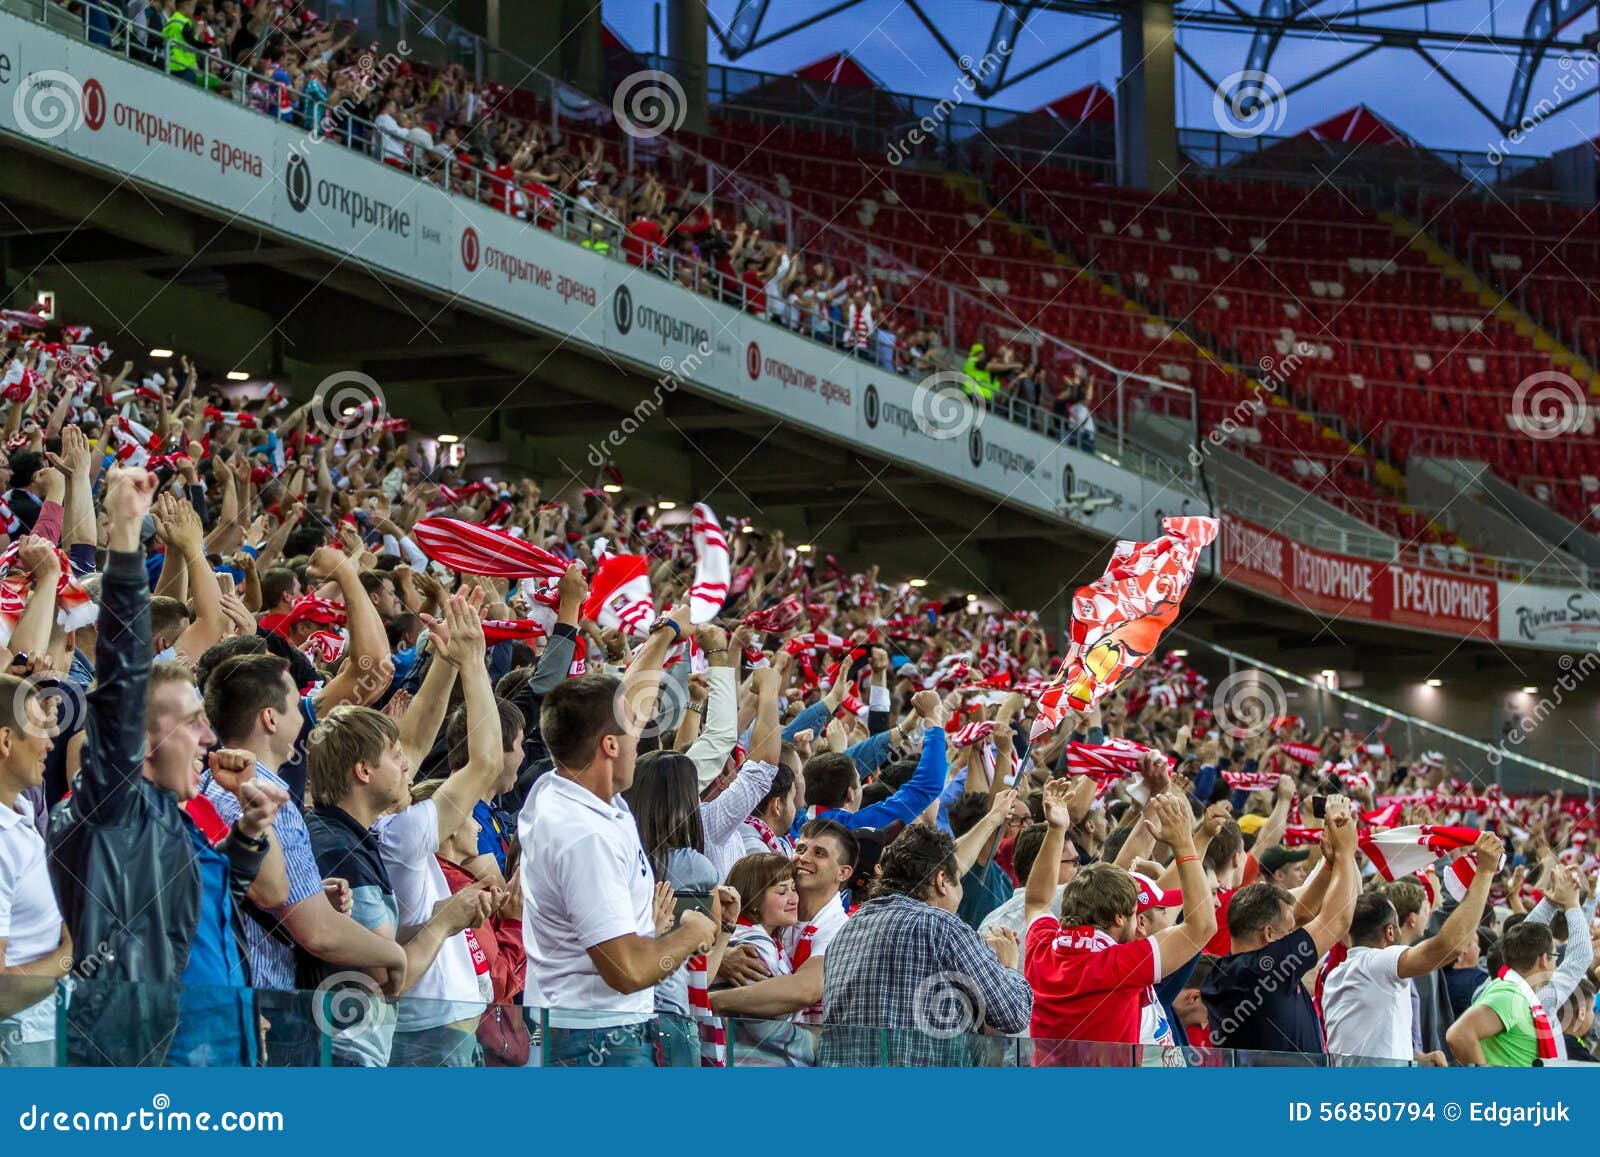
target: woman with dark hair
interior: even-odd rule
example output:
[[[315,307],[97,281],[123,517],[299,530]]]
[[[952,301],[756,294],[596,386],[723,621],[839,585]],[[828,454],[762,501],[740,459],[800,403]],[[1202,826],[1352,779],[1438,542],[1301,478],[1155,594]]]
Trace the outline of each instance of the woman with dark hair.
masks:
[[[792,962],[782,946],[781,931],[799,922],[799,899],[793,861],[778,853],[762,852],[741,857],[730,871],[727,882],[741,897],[741,907],[731,943],[750,945],[772,978],[793,974]],[[734,1021],[728,1064],[737,1067],[802,1067],[814,1064],[814,1041],[810,1032],[796,1024],[792,1015],[786,1018],[744,1019]],[[715,1012],[718,1000],[713,992],[712,1007]]]
[[[636,763],[633,785],[623,794],[639,831],[641,844],[658,881],[667,882],[679,896],[708,896],[720,882],[711,861],[705,856],[696,765],[687,755],[666,748],[641,755]],[[692,958],[654,988],[662,1065],[695,1067],[700,1064],[699,1034],[692,1016],[690,1001],[691,970],[696,958]],[[728,942],[729,931],[720,930],[703,975],[714,976]]]

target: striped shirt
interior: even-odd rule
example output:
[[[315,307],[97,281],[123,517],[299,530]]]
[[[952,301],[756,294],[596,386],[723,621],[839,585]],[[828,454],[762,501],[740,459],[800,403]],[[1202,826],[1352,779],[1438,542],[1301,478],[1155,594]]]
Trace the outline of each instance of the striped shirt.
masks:
[[[289,895],[286,904],[275,910],[252,909],[244,923],[245,941],[251,969],[252,988],[290,990],[296,989],[295,948],[279,921],[287,909],[322,891],[323,883],[304,818],[297,806],[280,807],[274,822],[272,838],[282,850],[289,881]],[[230,827],[240,818],[242,810],[235,796],[213,780],[208,772],[202,779],[202,792]],[[255,778],[289,791],[288,784],[274,772],[258,761]],[[268,921],[277,931],[275,935],[262,920]]]

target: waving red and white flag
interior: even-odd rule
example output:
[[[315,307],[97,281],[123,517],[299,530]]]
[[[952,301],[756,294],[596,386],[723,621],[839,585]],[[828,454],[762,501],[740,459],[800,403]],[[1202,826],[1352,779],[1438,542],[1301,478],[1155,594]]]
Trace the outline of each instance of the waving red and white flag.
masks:
[[[1119,541],[1104,575],[1074,594],[1070,646],[1052,688],[1042,697],[1032,731],[1033,740],[1049,734],[1059,726],[1067,710],[1087,711],[1153,654],[1162,632],[1174,621],[1191,581],[1202,550],[1217,538],[1220,523],[1211,517],[1164,518],[1162,536],[1149,542]]]
[[[718,614],[729,595],[731,564],[728,543],[714,512],[707,503],[698,503],[693,507],[692,538],[695,556],[694,580],[689,592],[691,623],[698,624],[710,622]]]
[[[413,527],[412,535],[420,548],[429,558],[462,573],[517,579],[529,577],[560,578],[569,564],[552,553],[513,535],[461,520],[436,517],[419,520]]]
[[[656,618],[649,575],[649,559],[639,555],[610,555],[601,562],[591,583],[589,593],[582,610],[583,618],[596,622],[600,627],[620,630],[626,637],[646,634]]]
[[[1382,831],[1368,831],[1359,837],[1358,845],[1386,880],[1392,881],[1424,869],[1449,852],[1474,846],[1480,833],[1472,828],[1435,825],[1410,825]]]

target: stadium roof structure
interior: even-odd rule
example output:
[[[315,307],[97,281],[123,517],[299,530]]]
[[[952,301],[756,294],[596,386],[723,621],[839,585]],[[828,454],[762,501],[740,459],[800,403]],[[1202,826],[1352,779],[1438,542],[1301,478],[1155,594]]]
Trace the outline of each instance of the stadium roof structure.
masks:
[[[1600,93],[1600,83],[1575,93],[1563,86],[1563,99],[1529,102],[1535,78],[1546,61],[1592,53],[1574,27],[1580,16],[1595,10],[1600,0],[1527,0],[1523,3],[1486,0],[1491,12],[1503,12],[1502,20],[1523,19],[1520,34],[1505,32],[1483,14],[1484,0],[1355,0],[1332,13],[1321,12],[1327,0],[1260,0],[1254,12],[1237,0],[1176,0],[1171,11],[1179,59],[1210,87],[1234,100],[1246,82],[1234,79],[1269,73],[1278,50],[1285,39],[1316,39],[1349,47],[1349,54],[1269,93],[1262,103],[1269,106],[1376,53],[1405,53],[1427,64],[1415,83],[1448,86],[1502,134],[1523,131]],[[982,99],[991,99],[1027,77],[1049,69],[1113,34],[1130,7],[1112,0],[979,0],[996,10],[987,44],[971,42],[970,22],[962,32],[945,6],[922,0],[902,0]],[[766,0],[739,0],[725,26],[711,16],[710,27],[729,61],[850,12],[865,0],[840,0],[775,27],[793,8]],[[1033,37],[1050,48],[1045,58],[1014,70],[1014,51],[1024,31],[1053,14],[1088,16],[1109,24],[1072,44],[1046,30]],[[1182,32],[1234,32],[1250,39],[1237,71],[1208,53],[1205,63],[1183,49]],[[1481,77],[1475,80],[1451,62],[1460,53],[1490,53],[1514,63],[1508,88],[1498,93]],[[997,66],[986,69],[974,63],[996,59]],[[1219,85],[1207,65],[1225,79]]]

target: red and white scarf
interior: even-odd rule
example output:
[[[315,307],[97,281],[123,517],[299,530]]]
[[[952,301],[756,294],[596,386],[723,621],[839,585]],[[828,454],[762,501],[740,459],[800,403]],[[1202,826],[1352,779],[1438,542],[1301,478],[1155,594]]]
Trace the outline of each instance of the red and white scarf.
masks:
[[[0,557],[0,610],[0,645],[8,644],[13,630],[21,616],[33,587],[33,577],[22,571],[13,572],[20,544],[14,541]],[[70,562],[65,554],[57,549],[60,571],[56,592],[56,622],[64,631],[92,625],[98,619],[99,607],[74,576]]]
[[[745,823],[752,828],[771,852],[790,858],[793,858],[793,844],[785,837],[780,837],[758,816],[753,814],[746,818]]]
[[[547,550],[512,535],[456,519],[437,517],[419,520],[413,527],[412,536],[422,551],[431,559],[462,573],[516,579],[528,577],[559,578],[566,571],[568,563]]]
[[[1528,1002],[1535,1027],[1538,1057],[1542,1060],[1561,1059],[1561,1049],[1554,1030],[1543,1004],[1526,980],[1517,972],[1508,966],[1503,966],[1498,975],[1499,979],[1504,980],[1513,985]]]
[[[723,1021],[715,1015],[711,1005],[707,972],[707,957],[701,953],[689,957],[686,963],[688,986],[688,1004],[698,1032],[701,1067],[726,1067],[726,1034]]]
[[[712,508],[707,503],[698,503],[693,507],[692,539],[695,556],[694,580],[689,592],[691,623],[698,624],[710,622],[716,616],[729,596],[731,565],[728,543]]]

